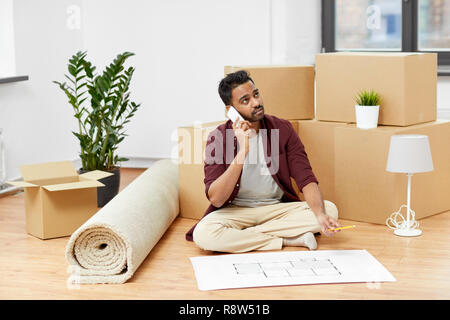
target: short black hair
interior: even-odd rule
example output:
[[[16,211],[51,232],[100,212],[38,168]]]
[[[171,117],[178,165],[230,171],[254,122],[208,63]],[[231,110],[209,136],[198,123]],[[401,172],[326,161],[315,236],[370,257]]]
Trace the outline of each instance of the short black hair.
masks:
[[[219,84],[218,91],[221,98],[225,105],[231,105],[232,97],[232,90],[240,85],[250,81],[254,84],[254,82],[250,76],[249,72],[245,70],[241,70],[236,72],[228,74],[223,78]]]

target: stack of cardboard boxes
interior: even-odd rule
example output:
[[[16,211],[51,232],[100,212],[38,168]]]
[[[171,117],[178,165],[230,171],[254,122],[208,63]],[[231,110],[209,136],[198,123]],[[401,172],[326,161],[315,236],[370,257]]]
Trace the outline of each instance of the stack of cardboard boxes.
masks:
[[[412,187],[412,207],[418,219],[450,209],[450,198],[445,196],[450,188],[450,121],[436,121],[437,54],[399,53],[328,53],[317,55],[315,71],[313,66],[251,66],[225,67],[225,74],[242,69],[248,70],[264,100],[265,113],[289,120],[297,131],[304,145],[324,198],[335,203],[342,219],[384,224],[387,217],[406,202],[406,175],[391,173],[385,171],[391,134],[426,134],[429,138],[435,171],[428,173],[414,175]],[[204,192],[203,171],[204,150],[208,134],[224,121],[179,128],[179,149],[180,161],[179,174],[180,216],[199,220],[209,204]],[[366,130],[357,129],[355,124],[354,97],[362,89],[374,89],[382,96],[378,128]]]
[[[437,54],[432,53],[328,53],[316,55],[316,125],[299,123],[299,135],[312,136],[308,131],[317,130],[317,126],[335,126],[324,139],[329,142],[330,151],[322,152],[321,156],[329,156],[333,158],[334,167],[326,168],[333,173],[318,180],[328,184],[329,177],[333,176],[331,200],[335,202],[340,212],[340,218],[373,223],[384,224],[388,216],[406,202],[407,175],[387,172],[386,165],[391,135],[399,134],[423,134],[429,137],[432,156],[435,168],[433,172],[417,174],[413,176],[411,205],[418,219],[445,211],[450,209],[450,199],[446,194],[450,189],[450,121],[436,121]],[[360,89],[373,89],[381,95],[382,101],[380,108],[378,128],[366,130],[357,129],[355,123],[354,98]]]

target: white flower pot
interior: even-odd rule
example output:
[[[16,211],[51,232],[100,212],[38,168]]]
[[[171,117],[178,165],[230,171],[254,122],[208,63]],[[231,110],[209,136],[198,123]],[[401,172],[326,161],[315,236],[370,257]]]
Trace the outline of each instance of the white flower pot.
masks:
[[[377,128],[378,123],[379,109],[379,105],[375,106],[365,106],[355,105],[356,118],[356,122],[357,128],[364,129],[368,129]]]

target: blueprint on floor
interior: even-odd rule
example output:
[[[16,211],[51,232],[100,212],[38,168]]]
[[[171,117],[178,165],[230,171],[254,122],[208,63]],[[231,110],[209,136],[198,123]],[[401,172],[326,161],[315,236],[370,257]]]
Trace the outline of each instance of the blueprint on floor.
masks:
[[[330,250],[326,251],[294,251],[238,254],[228,254],[212,256],[192,257],[190,259],[193,266],[199,290],[211,290],[252,287],[315,284],[357,282],[392,282],[396,280],[384,266],[365,250]]]

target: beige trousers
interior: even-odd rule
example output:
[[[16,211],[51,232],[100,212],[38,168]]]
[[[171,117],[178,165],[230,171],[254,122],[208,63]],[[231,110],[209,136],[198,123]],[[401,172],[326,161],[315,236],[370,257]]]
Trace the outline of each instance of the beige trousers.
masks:
[[[283,238],[295,237],[308,232],[320,232],[320,227],[315,215],[306,202],[287,202],[253,208],[232,205],[222,208],[210,213],[199,222],[194,230],[193,237],[194,242],[202,249],[215,251],[236,253],[257,250],[274,250],[281,249]],[[326,214],[337,220],[338,217],[338,211],[336,207],[332,202],[325,200],[324,202]]]

